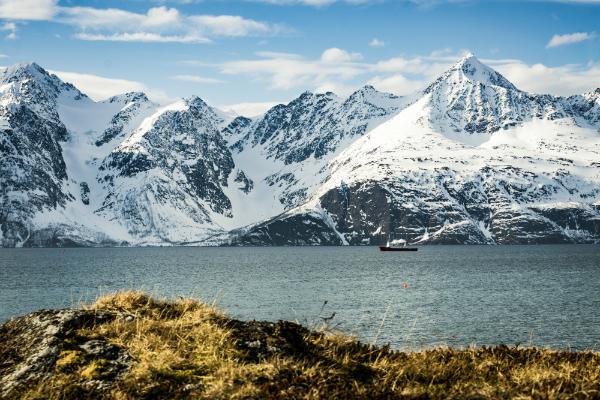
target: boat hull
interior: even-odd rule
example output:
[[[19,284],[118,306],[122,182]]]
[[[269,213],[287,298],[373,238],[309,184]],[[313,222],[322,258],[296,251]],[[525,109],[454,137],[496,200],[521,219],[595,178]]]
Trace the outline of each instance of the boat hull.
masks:
[[[393,247],[383,246],[379,246],[379,250],[382,251],[388,252],[389,251],[393,252],[396,251],[416,251],[419,249],[415,247]]]

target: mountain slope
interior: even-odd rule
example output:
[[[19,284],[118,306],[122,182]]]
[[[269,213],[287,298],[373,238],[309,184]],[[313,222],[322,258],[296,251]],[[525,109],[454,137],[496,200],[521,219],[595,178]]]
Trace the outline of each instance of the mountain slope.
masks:
[[[330,94],[304,94],[289,104],[275,107],[260,118],[253,120],[242,117],[232,119],[195,96],[161,108],[141,93],[128,93],[97,103],[35,64],[23,64],[3,71],[2,102],[2,143],[0,227],[3,246],[130,244],[152,244],[198,242],[229,229],[272,216],[304,201],[325,174],[323,166],[348,143],[391,116],[406,100],[365,87],[345,100]]]
[[[269,218],[302,203],[313,193],[328,172],[326,165],[336,155],[356,139],[388,119],[410,103],[411,99],[380,92],[369,86],[365,86],[344,100],[332,93],[316,94],[306,92],[286,105],[277,105],[253,121],[242,117],[234,120],[223,132],[230,145],[236,168],[243,173],[238,182],[231,182],[231,187],[244,186],[250,190],[230,190],[228,194],[234,206],[234,219],[220,221],[224,227],[233,228]]]
[[[90,100],[72,86],[63,83],[57,77],[49,75],[36,64],[19,64],[4,71],[0,79],[0,150],[2,154],[0,158],[0,215],[1,237],[5,245],[19,245],[30,239],[32,229],[30,221],[36,213],[63,206],[72,198],[63,189],[63,185],[68,176],[60,142],[67,140],[68,133],[57,112],[57,104],[60,98],[69,98],[73,101],[86,102]]]
[[[95,163],[108,151],[95,145],[102,131],[111,127],[117,116],[140,99],[129,99],[127,95],[117,97],[105,102],[94,102],[70,84],[65,83],[36,64],[18,64],[2,72],[0,92],[1,110],[3,121],[0,140],[3,144],[0,175],[0,189],[2,193],[2,203],[0,207],[0,228],[3,246],[68,245],[82,245],[115,244],[131,238],[119,224],[112,224],[95,215],[92,208],[95,198],[103,195],[96,190]],[[129,111],[130,118],[134,119],[143,110]],[[126,124],[122,124],[122,129],[127,130]]]
[[[300,223],[312,228],[303,234],[303,244],[329,243],[380,244],[391,238],[406,239],[414,243],[538,243],[589,242],[598,240],[598,227],[593,220],[600,214],[595,204],[600,196],[600,127],[593,124],[597,117],[594,95],[574,96],[568,99],[531,95],[518,90],[503,77],[470,56],[460,61],[426,89],[420,99],[390,120],[354,142],[329,163],[330,175],[307,203],[276,218],[238,233],[230,239],[233,244],[270,243],[274,231],[292,232]],[[290,237],[287,243],[293,244],[296,237]]]
[[[293,245],[331,244],[336,245],[380,244],[390,239],[405,239],[414,243],[544,243],[594,242],[600,240],[600,89],[568,98],[524,93],[498,73],[469,54],[422,91],[402,98],[366,86],[344,99],[332,93],[315,94],[307,92],[287,104],[277,105],[258,118],[231,117],[194,96],[162,107],[151,102],[144,93],[128,93],[97,103],[35,64],[20,64],[0,72],[0,236],[3,246],[215,244]]]
[[[131,234],[150,242],[177,242],[194,240],[205,235],[205,230],[218,230],[211,218],[211,213],[231,215],[231,203],[222,191],[234,166],[231,154],[220,134],[220,125],[224,122],[203,100],[194,97],[161,109],[145,120],[136,131],[112,151],[102,162],[98,179],[109,187],[109,193],[96,213],[110,220],[117,221],[125,226]]]

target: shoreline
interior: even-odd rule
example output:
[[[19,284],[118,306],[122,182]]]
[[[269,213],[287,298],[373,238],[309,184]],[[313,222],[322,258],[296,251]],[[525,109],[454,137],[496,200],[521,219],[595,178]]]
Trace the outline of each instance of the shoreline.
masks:
[[[0,398],[311,398],[437,398],[458,397],[497,398],[501,397],[560,398],[578,395],[582,398],[597,398],[600,394],[600,353],[588,351],[564,351],[501,345],[493,347],[437,348],[409,352],[392,350],[387,346],[366,345],[346,335],[325,331],[314,331],[292,322],[241,321],[230,318],[211,305],[188,299],[169,301],[130,291],[104,296],[91,305],[65,310],[43,310],[10,320],[0,326]]]
[[[387,243],[383,242],[381,244],[323,245],[312,245],[308,244],[290,245],[240,245],[218,244],[213,245],[205,244],[178,243],[170,244],[166,243],[154,244],[112,245],[103,245],[77,246],[79,245],[65,246],[0,246],[0,249],[114,249],[129,248],[133,249],[148,248],[218,248],[225,249],[248,248],[370,248],[368,247],[376,248]],[[525,243],[452,243],[409,243],[410,246],[416,246],[420,248],[448,246],[448,247],[454,247],[466,246],[471,247],[505,247],[516,246],[520,247],[533,246],[568,246],[572,245],[581,246],[595,246],[600,245],[600,242],[571,242],[567,243],[563,242]]]

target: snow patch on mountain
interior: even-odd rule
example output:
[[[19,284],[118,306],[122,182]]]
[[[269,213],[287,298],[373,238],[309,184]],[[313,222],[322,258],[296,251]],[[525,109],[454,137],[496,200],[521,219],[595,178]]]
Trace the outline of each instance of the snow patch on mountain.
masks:
[[[304,93],[287,104],[280,104],[253,119],[214,109],[196,96],[160,108],[142,93],[131,92],[98,103],[35,64],[23,64],[5,69],[0,75],[0,238],[4,246],[219,244],[319,244],[338,245],[380,244],[391,238],[417,243],[561,243],[597,241],[600,217],[600,89],[568,98],[529,94],[518,89],[504,77],[469,54],[422,91],[401,98],[366,86],[344,99],[332,93]]]
[[[247,194],[234,189],[235,185],[229,185],[225,192],[232,201],[234,219],[218,218],[219,224],[230,229],[266,219],[302,203],[318,186],[327,174],[326,164],[354,140],[385,121],[414,100],[376,91],[372,86],[365,86],[344,100],[332,93],[315,94],[306,92],[292,102],[275,106],[260,118],[252,120],[244,118],[235,120],[222,131],[232,150],[235,165],[253,181],[253,189]]]
[[[597,127],[589,125],[594,96],[565,98],[530,95],[520,91],[499,74],[469,56],[461,60],[424,91],[420,99],[348,146],[327,164],[328,176],[307,202],[275,219],[279,230],[292,228],[281,226],[282,221],[300,220],[321,213],[330,233],[341,234],[349,244],[381,244],[391,237],[406,239],[414,243],[507,243],[586,242],[597,240],[598,231],[593,222],[600,212],[593,204],[600,195],[600,137]],[[270,221],[260,224],[260,232],[250,229],[236,241],[244,244],[249,236],[268,241]],[[321,242],[324,232],[314,230],[314,243]]]

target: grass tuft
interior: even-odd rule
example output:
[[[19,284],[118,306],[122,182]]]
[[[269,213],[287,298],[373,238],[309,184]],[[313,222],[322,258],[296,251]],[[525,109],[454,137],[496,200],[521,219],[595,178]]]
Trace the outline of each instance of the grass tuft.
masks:
[[[129,369],[104,385],[90,387],[89,382],[102,379],[109,365],[101,359],[84,361],[78,351],[71,350],[61,353],[56,364],[56,372],[51,378],[31,387],[23,398],[79,398],[98,397],[118,399],[192,398],[197,399],[273,399],[278,398],[323,399],[388,398],[415,399],[476,398],[480,399],[519,398],[527,399],[600,398],[600,354],[592,352],[565,352],[543,349],[501,346],[463,349],[440,348],[416,352],[397,352],[385,347],[366,345],[346,336],[312,331],[291,322],[243,322],[230,319],[213,307],[198,301],[186,299],[170,301],[154,298],[140,292],[132,291],[105,296],[85,308],[91,311],[105,311],[117,313],[118,317],[104,323],[78,330],[78,337],[101,339],[127,351],[132,360]]]

